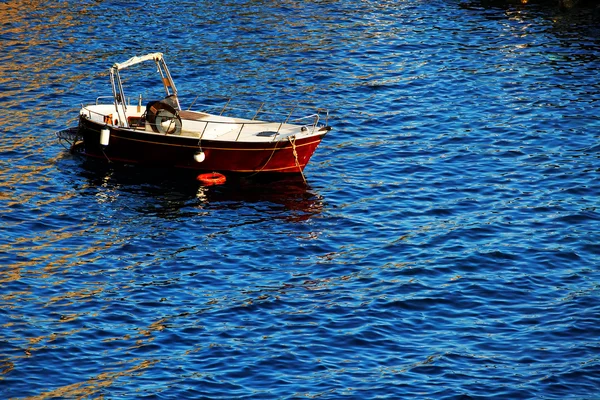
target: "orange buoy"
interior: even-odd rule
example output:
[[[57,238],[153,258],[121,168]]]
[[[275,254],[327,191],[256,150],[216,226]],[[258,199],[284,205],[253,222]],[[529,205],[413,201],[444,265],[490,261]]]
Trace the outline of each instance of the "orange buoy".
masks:
[[[219,185],[225,183],[226,179],[226,177],[222,174],[215,172],[211,172],[213,173],[207,173],[201,174],[196,177],[197,181],[198,181],[207,186],[215,185]]]

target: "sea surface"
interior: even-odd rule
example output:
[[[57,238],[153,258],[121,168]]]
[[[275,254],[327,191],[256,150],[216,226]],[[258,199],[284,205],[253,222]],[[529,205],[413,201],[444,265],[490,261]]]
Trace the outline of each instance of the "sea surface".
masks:
[[[491,0],[321,1],[0,1],[0,399],[102,398],[107,399],[289,399],[300,398],[405,399],[600,399],[600,11],[584,7],[564,13],[551,4],[518,4]],[[300,177],[275,180],[239,179],[209,188],[177,173],[86,161],[62,148],[54,132],[76,124],[79,107],[111,93],[107,69],[114,63],[151,52],[163,52],[186,108],[198,94],[221,94],[278,104],[305,101],[330,109],[332,129],[305,170],[306,186]]]

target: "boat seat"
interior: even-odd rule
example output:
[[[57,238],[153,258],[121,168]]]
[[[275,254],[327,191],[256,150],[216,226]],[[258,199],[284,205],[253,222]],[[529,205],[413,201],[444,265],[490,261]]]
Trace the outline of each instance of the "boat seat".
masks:
[[[144,128],[145,126],[145,114],[146,116],[145,112],[143,115],[139,117],[135,116],[130,116],[127,118],[129,126],[135,129],[140,128]]]
[[[207,117],[209,115],[208,114],[200,112],[184,110],[180,110],[179,113],[180,118],[188,120],[201,120]]]

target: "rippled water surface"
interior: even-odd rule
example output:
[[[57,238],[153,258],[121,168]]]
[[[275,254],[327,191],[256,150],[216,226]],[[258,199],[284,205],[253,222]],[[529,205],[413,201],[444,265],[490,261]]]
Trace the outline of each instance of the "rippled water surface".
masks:
[[[128,1],[0,2],[0,348],[0,398],[361,398],[593,398],[600,393],[600,16],[588,8],[567,12],[534,4],[519,6],[491,1],[289,1],[159,2]],[[300,178],[269,181],[242,178],[218,187],[206,187],[172,172],[90,163],[68,153],[57,141],[53,132],[75,124],[79,106],[109,92],[108,67],[131,56],[163,51],[186,106],[199,93],[219,93],[279,103],[306,100],[331,109],[333,128],[306,169],[307,187]]]

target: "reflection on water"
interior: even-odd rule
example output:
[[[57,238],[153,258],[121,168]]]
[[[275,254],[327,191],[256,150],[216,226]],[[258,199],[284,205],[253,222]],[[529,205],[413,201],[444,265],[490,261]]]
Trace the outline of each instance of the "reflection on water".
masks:
[[[135,199],[135,204],[130,205],[138,212],[166,218],[178,218],[183,216],[185,210],[192,206],[197,210],[205,208],[216,210],[223,208],[231,209],[253,203],[262,203],[270,207],[278,207],[289,212],[290,221],[308,219],[322,210],[322,199],[299,175],[281,177],[272,175],[247,177],[241,176],[229,176],[224,185],[206,187],[196,181],[195,174],[176,170],[152,169],[129,166],[109,165],[91,160],[87,160],[75,167],[75,173],[87,180],[86,189],[95,188],[94,195],[98,203],[118,203],[123,196],[123,203]]]
[[[599,282],[598,189],[599,156],[598,13],[584,8],[563,13],[550,6],[490,1],[445,2],[211,2],[179,2],[175,19],[171,2],[0,2],[0,100],[6,109],[0,115],[0,325],[0,398],[145,397],[184,398],[246,397],[397,398],[591,398],[598,393]],[[78,108],[108,88],[107,64],[154,51],[165,51],[181,91],[195,93],[245,94],[278,103],[303,99],[334,109],[336,130],[322,143],[307,171],[308,186],[298,179],[230,178],[224,186],[205,187],[182,173],[96,163],[71,155],[56,143],[53,132],[75,124]]]

